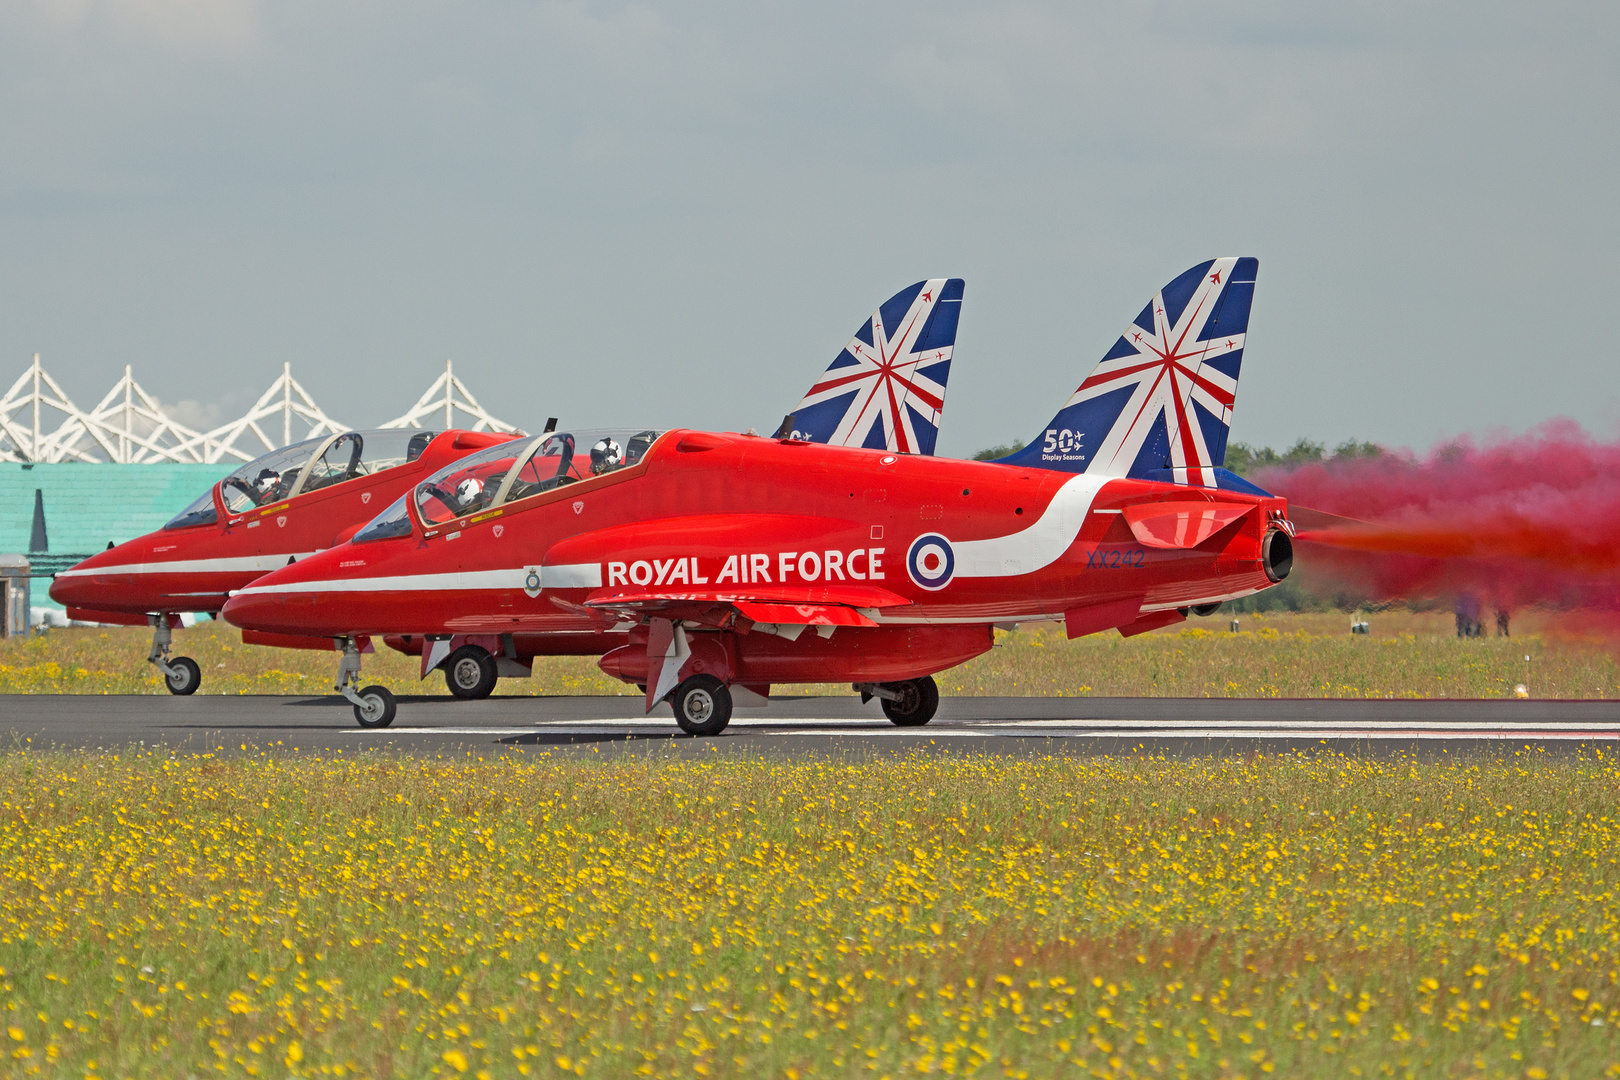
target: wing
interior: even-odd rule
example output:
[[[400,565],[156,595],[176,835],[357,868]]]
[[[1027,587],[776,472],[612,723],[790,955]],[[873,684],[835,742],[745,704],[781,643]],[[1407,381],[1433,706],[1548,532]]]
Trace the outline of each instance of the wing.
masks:
[[[599,589],[585,599],[585,607],[631,619],[647,616],[679,620],[713,626],[734,625],[739,616],[751,623],[775,626],[876,626],[872,617],[878,610],[908,604],[907,600],[881,587],[853,585],[755,587],[738,590],[697,589],[693,590]]]

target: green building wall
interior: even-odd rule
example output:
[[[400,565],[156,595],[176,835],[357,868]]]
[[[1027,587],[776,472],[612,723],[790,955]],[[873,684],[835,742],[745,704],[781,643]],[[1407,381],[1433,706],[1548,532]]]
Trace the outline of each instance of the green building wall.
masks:
[[[0,552],[29,554],[35,575],[62,569],[113,543],[121,543],[159,528],[230,471],[232,464],[184,464],[0,463]],[[46,553],[30,552],[37,490],[42,494],[48,545]],[[47,596],[48,582],[36,579],[32,593],[33,606],[54,606]]]

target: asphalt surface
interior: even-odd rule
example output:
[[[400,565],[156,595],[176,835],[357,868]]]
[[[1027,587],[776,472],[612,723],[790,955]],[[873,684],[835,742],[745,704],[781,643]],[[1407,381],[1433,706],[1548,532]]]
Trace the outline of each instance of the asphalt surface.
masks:
[[[1527,751],[1561,754],[1620,751],[1620,701],[1282,700],[1103,698],[948,698],[927,727],[902,729],[885,721],[876,702],[863,706],[856,697],[775,699],[763,710],[737,710],[729,728],[717,738],[693,739],[680,734],[666,705],[646,716],[637,697],[499,697],[468,703],[444,697],[400,698],[398,717],[389,729],[361,730],[340,697],[278,697],[0,696],[0,747],[41,750],[165,748],[183,752],[390,753],[429,755],[553,752],[795,756],[943,752],[1017,755],[1162,753],[1174,756],[1218,756],[1322,750],[1359,756],[1436,758],[1461,754],[1510,755]]]

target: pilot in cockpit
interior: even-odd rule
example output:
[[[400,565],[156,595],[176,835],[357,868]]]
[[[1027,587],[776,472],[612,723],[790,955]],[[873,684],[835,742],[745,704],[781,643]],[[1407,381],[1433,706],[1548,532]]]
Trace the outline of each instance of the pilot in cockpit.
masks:
[[[455,494],[458,506],[457,515],[464,515],[479,508],[484,487],[482,481],[473,477],[469,477],[460,481],[455,490]]]
[[[624,462],[620,445],[610,437],[605,437],[593,445],[591,452],[591,471],[593,475],[601,475],[619,467]]]
[[[283,486],[281,473],[266,467],[259,474],[253,483],[259,505],[276,500],[283,497]]]

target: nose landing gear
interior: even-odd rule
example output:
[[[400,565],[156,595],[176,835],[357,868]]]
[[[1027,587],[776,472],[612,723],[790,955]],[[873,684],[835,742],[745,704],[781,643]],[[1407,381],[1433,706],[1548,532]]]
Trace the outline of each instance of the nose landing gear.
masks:
[[[394,697],[388,689],[377,684],[358,690],[362,663],[359,646],[354,636],[337,639],[342,651],[335,689],[354,706],[354,715],[361,728],[380,728],[389,726],[395,718],[397,709]]]
[[[161,613],[147,617],[153,629],[153,640],[148,660],[163,673],[166,687],[171,694],[178,696],[188,696],[195,693],[201,682],[201,673],[199,665],[189,657],[169,657],[172,643],[171,613]]]

